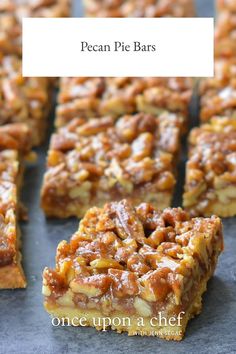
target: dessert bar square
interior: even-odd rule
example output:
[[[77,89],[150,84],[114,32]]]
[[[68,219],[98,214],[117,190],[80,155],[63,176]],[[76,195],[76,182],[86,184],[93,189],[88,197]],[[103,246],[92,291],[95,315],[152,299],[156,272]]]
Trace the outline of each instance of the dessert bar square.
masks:
[[[202,215],[206,216],[214,214],[224,217],[228,217],[236,215],[236,123],[235,119],[221,117],[212,119],[210,124],[203,125],[199,128],[195,128],[191,131],[189,139],[190,147],[189,157],[186,168],[186,176],[185,191],[183,199],[184,207],[188,209],[193,215]]]
[[[45,135],[46,129],[46,123],[49,112],[51,95],[50,92],[50,83],[48,79],[44,78],[30,78],[22,77],[22,60],[14,56],[5,56],[0,59],[0,125],[18,122],[25,123],[31,128],[33,137],[33,145],[39,145],[42,141]]]
[[[205,122],[209,120],[214,116],[221,116],[236,117],[236,59],[216,59],[215,64],[215,74],[214,78],[203,79],[200,85],[200,90],[199,90],[201,99],[200,102],[201,109],[200,112],[201,121]]]
[[[0,179],[0,289],[13,288],[26,288],[26,281],[23,270],[21,264],[21,254],[19,250],[19,246],[20,233],[17,222],[18,204],[17,190],[16,185],[10,182],[4,181]]]
[[[0,180],[10,182],[17,185],[19,191],[20,189],[24,167],[24,160],[28,160],[31,161],[34,156],[34,152],[31,152],[32,144],[32,135],[30,130],[28,126],[23,123],[15,123],[2,126],[0,126]]]
[[[31,134],[29,128],[25,124],[21,123],[16,123],[3,126],[0,126],[0,181],[6,181],[11,183],[17,185],[19,193],[21,184],[24,167],[24,159],[31,159]]]
[[[58,245],[55,269],[45,268],[43,275],[43,289],[45,309],[53,316],[60,320],[76,326],[92,326],[99,330],[104,330],[108,327],[119,332],[125,331],[130,335],[138,335],[157,336],[169,340],[182,340],[188,321],[202,310],[202,294],[206,291],[207,282],[213,274],[219,255],[223,248],[222,224],[219,218],[215,216],[208,218],[190,218],[189,214],[179,208],[173,209],[168,208],[162,212],[158,211],[149,204],[143,203],[134,208],[127,200],[107,204],[101,209],[95,207],[90,209],[80,223],[78,231],[74,234],[69,242],[63,241]]]
[[[164,208],[170,205],[175,184],[174,172],[180,146],[180,130],[175,115],[167,114],[156,116],[141,113],[139,114],[122,116],[116,121],[111,117],[96,118],[88,120],[80,118],[76,118],[52,136],[47,162],[47,169],[44,179],[42,190],[42,207],[48,216],[64,217],[75,216],[82,217],[89,207],[103,205],[106,201],[119,200],[125,197],[131,199],[136,205],[142,200],[151,202],[160,208]]]
[[[219,14],[216,27],[215,30],[215,56],[218,57],[224,57],[229,58],[234,57],[235,59],[236,53],[236,40],[235,36],[236,28],[236,13],[231,13],[227,11],[224,11]]]
[[[31,148],[30,141],[31,141],[30,130],[25,124],[15,123],[17,124],[7,125],[0,127],[0,289],[11,288],[22,288],[26,287],[26,281],[21,264],[21,254],[19,250],[20,246],[20,231],[18,225],[19,212],[20,210],[19,195],[23,170],[22,161],[22,157],[28,154]]]
[[[109,115],[116,117],[125,114],[136,113],[137,111],[154,114],[159,114],[164,111],[169,111],[174,112],[179,115],[179,120],[183,122],[183,127],[186,123],[186,117],[188,113],[188,107],[192,94],[192,80],[187,78],[131,78],[127,77],[115,78],[103,78],[65,78],[61,80],[61,84],[59,96],[59,104],[57,109],[56,126],[59,127],[64,125],[72,119],[81,116],[90,118],[91,117]]]
[[[85,15],[89,17],[195,17],[195,11],[194,4],[193,0],[117,0],[113,1],[107,0],[84,0]]]

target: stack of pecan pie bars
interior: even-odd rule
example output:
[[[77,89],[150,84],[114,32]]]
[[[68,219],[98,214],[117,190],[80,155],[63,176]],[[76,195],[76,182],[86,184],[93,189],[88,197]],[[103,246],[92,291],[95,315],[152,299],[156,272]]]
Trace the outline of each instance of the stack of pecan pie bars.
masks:
[[[193,88],[192,80],[185,78],[132,78],[128,77],[112,78],[61,78],[55,124],[55,132],[51,139],[41,196],[41,205],[47,216],[62,218],[73,216],[81,218],[79,228],[68,242],[63,241],[58,245],[55,269],[45,268],[43,275],[43,291],[46,310],[52,315],[76,325],[89,326],[104,330],[104,326],[99,319],[107,317],[105,325],[120,332],[125,331],[130,335],[156,335],[162,338],[179,340],[183,338],[187,322],[201,311],[202,294],[206,289],[207,282],[214,272],[218,257],[223,248],[222,224],[217,216],[195,218],[180,208],[170,209],[176,178],[176,171],[182,136],[186,132],[188,123],[188,108]],[[194,17],[193,0],[85,0],[85,14],[90,17]],[[215,123],[213,131],[221,130],[227,123],[224,119]],[[151,320],[159,315],[166,319],[153,327]],[[191,135],[191,141],[202,139],[197,132]],[[206,92],[211,80],[201,86]],[[137,321],[141,317],[144,323],[140,326]],[[231,73],[226,65],[226,76]],[[130,324],[121,320],[128,317]],[[210,128],[205,127],[207,133]]]
[[[23,288],[27,285],[21,265],[20,242],[20,234],[18,220],[23,217],[22,209],[19,199],[25,161],[32,157],[31,148],[42,143],[46,130],[46,122],[50,108],[51,94],[51,81],[43,78],[23,78],[21,73],[22,67],[21,55],[22,51],[21,45],[22,41],[22,17],[61,17],[69,15],[70,5],[68,0],[36,0],[32,1],[0,0],[0,7],[0,288]]]

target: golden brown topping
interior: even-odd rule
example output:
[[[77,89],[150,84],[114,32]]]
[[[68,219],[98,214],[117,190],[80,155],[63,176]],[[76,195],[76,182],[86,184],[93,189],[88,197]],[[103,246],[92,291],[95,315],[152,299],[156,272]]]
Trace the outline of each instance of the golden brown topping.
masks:
[[[178,118],[179,124],[183,124],[188,109],[188,105],[192,94],[192,80],[185,78],[136,78],[124,77],[122,78],[65,78],[61,80],[59,99],[59,105],[57,109],[57,114],[56,125],[59,127],[64,125],[73,119],[81,116],[90,118],[94,116],[100,116],[110,115],[116,117],[126,114],[134,113],[138,111],[157,114],[167,110],[174,112],[174,116]],[[124,134],[128,140],[130,139],[128,127]],[[150,123],[148,128],[152,131]],[[179,112],[178,116],[175,112]]]
[[[0,125],[12,123],[25,123],[32,131],[33,140],[34,144],[38,144],[42,139],[45,126],[44,118],[48,115],[50,94],[49,95],[50,81],[45,78],[23,78],[21,71],[21,60],[14,56],[0,56]]]
[[[215,53],[216,57],[223,57],[230,58],[235,57],[236,51],[235,37],[236,23],[236,13],[231,13],[227,11],[224,11],[219,14],[215,31]]]
[[[200,94],[202,95],[209,91],[217,92],[224,88],[228,86],[230,86],[234,87],[236,82],[236,62],[235,58],[229,59],[220,58],[215,60],[215,73],[213,78],[207,78],[202,80],[200,84]]]
[[[73,236],[70,242],[63,241],[59,246],[57,254],[57,268],[61,281],[64,279],[62,285],[58,285],[58,290],[47,280],[46,284],[49,288],[49,296],[54,296],[67,286],[76,294],[84,295],[88,298],[103,298],[102,302],[110,296],[120,300],[124,299],[135,298],[134,305],[136,311],[145,315],[150,314],[151,309],[147,306],[146,302],[164,302],[171,297],[176,305],[181,304],[184,298],[184,282],[189,284],[188,291],[194,286],[194,277],[197,277],[210,266],[210,260],[214,252],[215,243],[222,247],[222,233],[220,219],[214,216],[208,219],[199,218],[191,219],[188,213],[179,208],[175,209],[167,209],[162,212],[157,211],[150,204],[142,204],[135,208],[127,201],[123,201],[106,204],[103,209],[93,208],[88,211],[81,222],[78,230]],[[154,240],[153,234],[157,234]]]
[[[210,119],[216,115],[222,116],[223,115],[230,117],[234,117],[235,113],[236,101],[236,63],[235,59],[217,59],[215,65],[215,78],[204,79],[201,83],[200,87],[201,101],[201,120],[206,121]]]
[[[168,281],[168,276],[169,272],[170,272],[168,268],[163,268],[150,272],[149,272],[142,277],[140,279],[141,284],[144,288],[144,289],[141,295],[143,299],[147,300],[148,301],[163,301],[171,290],[171,287]]]
[[[112,280],[112,292],[113,290],[115,296],[119,298],[122,297],[130,296],[134,296],[138,294],[139,293],[138,280],[137,276],[133,273],[132,272],[124,271],[116,269],[110,269],[109,268],[108,273]]]
[[[114,222],[115,230],[119,237],[123,239],[132,238],[142,243],[144,236],[144,232],[142,224],[139,219],[136,215],[133,209],[128,202],[125,200],[120,202],[114,203],[108,207],[109,218]]]

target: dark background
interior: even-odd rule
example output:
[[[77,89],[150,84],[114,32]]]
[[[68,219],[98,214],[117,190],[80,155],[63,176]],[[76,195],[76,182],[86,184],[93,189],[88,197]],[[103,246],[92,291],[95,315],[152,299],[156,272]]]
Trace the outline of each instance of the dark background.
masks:
[[[40,188],[45,167],[45,159],[48,143],[38,150],[39,159],[36,165],[27,168],[23,193],[23,200],[29,210],[29,223],[22,223],[23,245],[23,264],[28,281],[28,286],[26,290],[0,290],[0,353],[38,354],[67,353],[167,353],[207,353],[211,354],[222,353],[236,353],[236,236],[235,232],[236,222],[234,218],[224,220],[225,240],[225,252],[220,258],[214,278],[209,282],[208,290],[204,297],[202,314],[189,323],[185,338],[182,342],[168,342],[154,337],[129,337],[125,334],[118,334],[114,332],[98,332],[92,328],[52,327],[50,318],[43,308],[43,299],[41,293],[41,274],[44,266],[54,266],[55,253],[58,242],[64,239],[68,239],[77,228],[79,222],[74,219],[60,221],[56,220],[46,220],[39,206],[39,198]],[[214,16],[213,0],[198,0],[197,7],[199,16]],[[184,169],[185,153],[179,166],[179,180],[174,205],[181,205],[182,188],[184,181]],[[191,125],[197,124],[197,101],[196,96],[192,103]],[[78,17],[81,13],[81,6],[80,1],[76,0],[74,6],[74,12]],[[51,124],[50,131],[52,128],[53,115]]]

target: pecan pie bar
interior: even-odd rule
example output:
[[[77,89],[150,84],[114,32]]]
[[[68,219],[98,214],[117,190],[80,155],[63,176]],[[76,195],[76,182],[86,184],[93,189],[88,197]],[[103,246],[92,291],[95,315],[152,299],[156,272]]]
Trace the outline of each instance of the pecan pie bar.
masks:
[[[99,206],[110,200],[119,200],[123,198],[129,198],[137,205],[141,200],[151,202],[160,208],[164,208],[170,205],[175,184],[174,172],[180,144],[180,130],[175,116],[164,114],[156,116],[141,113],[134,115],[126,115],[119,118],[116,122],[110,117],[97,118],[87,121],[81,118],[76,118],[67,125],[59,130],[52,138],[48,155],[47,167],[42,190],[42,206],[47,216],[54,216],[63,218],[73,216],[82,217],[89,207],[94,205]]]
[[[37,145],[41,143],[44,137],[46,129],[46,122],[50,107],[50,84],[48,79],[44,78],[26,78],[22,77],[22,60],[14,56],[5,56],[0,59],[0,125],[18,122],[26,123],[32,129],[33,139],[33,144]]]
[[[183,78],[131,78],[127,77],[115,78],[99,78],[65,78],[61,80],[61,87],[59,95],[59,104],[57,110],[56,126],[59,127],[64,125],[72,119],[81,115],[88,118],[98,116],[111,115],[117,117],[124,114],[136,113],[137,111],[154,114],[159,114],[165,110],[178,113],[180,121],[185,122],[188,111],[188,107],[192,94],[192,83],[191,79]]]
[[[21,55],[22,49],[22,17],[65,17],[69,16],[70,12],[70,0],[20,0],[22,1],[14,0],[0,0],[0,52],[7,54],[14,54]]]
[[[202,122],[206,122],[214,116],[219,115],[227,116],[236,118],[236,59],[216,59],[215,64],[215,74],[214,78],[203,79],[200,84],[201,108],[200,116]]]
[[[107,0],[84,0],[84,4],[85,12],[86,16],[91,17],[195,17],[195,11],[194,4],[193,0],[117,0],[113,1]]]
[[[236,13],[231,13],[227,11],[224,11],[219,14],[215,31],[215,56],[218,57],[235,57],[236,55]]]
[[[26,281],[21,264],[21,254],[19,251],[19,242],[20,232],[17,223],[17,207],[18,203],[16,185],[9,182],[0,180],[0,289],[11,288],[26,288]]]
[[[24,160],[32,160],[32,154],[31,150],[32,146],[32,137],[31,132],[28,126],[23,123],[15,123],[7,125],[0,126],[0,181],[5,181],[10,182],[17,185],[19,191],[21,185],[21,181],[24,167]]]
[[[235,119],[221,117],[212,119],[210,124],[203,125],[199,128],[194,128],[191,133],[189,138],[190,146],[189,158],[186,169],[186,178],[184,198],[184,207],[188,209],[193,215],[202,215],[206,216],[214,214],[224,217],[228,217],[236,215],[236,123]]]
[[[21,255],[19,250],[20,242],[20,231],[18,225],[19,209],[19,194],[23,169],[21,162],[21,156],[28,154],[31,148],[30,142],[31,140],[30,130],[25,124],[16,123],[15,124],[7,125],[0,127],[0,289],[7,288],[22,288],[26,287],[26,280],[21,265]]]
[[[73,325],[92,326],[99,330],[108,327],[119,332],[126,331],[130,335],[155,335],[168,340],[182,340],[188,321],[193,317],[201,312],[202,304],[202,295],[206,289],[207,282],[213,274],[219,255],[223,248],[222,224],[219,218],[215,216],[208,218],[190,218],[189,214],[179,208],[173,209],[167,208],[162,213],[149,204],[143,203],[134,208],[127,200],[107,204],[101,209],[95,207],[90,209],[80,223],[78,231],[74,234],[69,242],[63,241],[58,245],[55,269],[45,268],[43,275],[43,293],[45,297],[44,307],[52,315]]]

